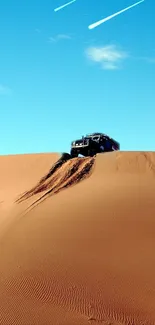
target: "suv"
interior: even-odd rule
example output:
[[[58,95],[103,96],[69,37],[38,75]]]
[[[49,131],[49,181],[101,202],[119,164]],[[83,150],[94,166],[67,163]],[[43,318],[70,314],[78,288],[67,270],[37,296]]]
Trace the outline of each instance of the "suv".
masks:
[[[120,150],[120,144],[115,140],[111,138],[105,134],[101,133],[93,133],[85,136],[82,136],[82,138],[74,141],[71,144],[71,149],[70,153],[72,158],[75,157],[77,157],[79,154],[85,156],[93,156],[97,154],[97,153],[108,152],[118,150]]]

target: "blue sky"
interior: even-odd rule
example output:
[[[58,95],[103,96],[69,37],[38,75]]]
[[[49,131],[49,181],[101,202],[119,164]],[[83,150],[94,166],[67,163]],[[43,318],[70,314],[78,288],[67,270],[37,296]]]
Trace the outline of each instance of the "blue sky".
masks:
[[[155,45],[154,39],[155,31],[155,0],[146,0],[142,3],[92,30],[88,30],[88,25],[131,5],[137,1],[130,0],[78,0],[60,11],[54,12],[55,8],[68,2],[64,0],[13,0],[2,0],[0,12],[0,133],[1,142],[0,154],[28,153],[39,152],[56,152],[69,151],[71,141],[87,133],[94,132],[103,132],[113,137],[121,143],[121,150],[154,150],[155,144]]]

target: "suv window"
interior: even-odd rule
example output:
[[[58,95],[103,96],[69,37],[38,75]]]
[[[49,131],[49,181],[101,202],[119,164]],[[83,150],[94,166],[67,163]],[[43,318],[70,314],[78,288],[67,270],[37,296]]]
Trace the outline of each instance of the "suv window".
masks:
[[[99,137],[97,136],[95,136],[92,138],[93,140],[98,142],[99,141]]]

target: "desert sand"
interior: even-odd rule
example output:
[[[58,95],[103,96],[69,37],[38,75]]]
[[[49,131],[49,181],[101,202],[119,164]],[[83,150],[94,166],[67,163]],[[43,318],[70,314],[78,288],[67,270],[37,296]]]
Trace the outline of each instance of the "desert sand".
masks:
[[[97,325],[155,325],[155,152],[119,152],[99,154],[94,158],[75,158],[60,164],[54,165],[60,157],[56,154],[36,154],[0,156],[0,325],[84,325],[88,324]]]

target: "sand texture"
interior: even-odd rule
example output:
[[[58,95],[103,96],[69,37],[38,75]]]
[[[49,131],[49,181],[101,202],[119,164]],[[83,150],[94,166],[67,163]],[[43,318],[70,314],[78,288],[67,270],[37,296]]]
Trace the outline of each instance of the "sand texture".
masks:
[[[100,154],[92,158],[75,158],[70,160],[62,161],[57,153],[0,156],[0,325],[131,325],[155,325],[155,152],[120,152]]]

